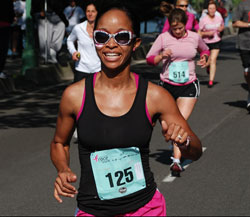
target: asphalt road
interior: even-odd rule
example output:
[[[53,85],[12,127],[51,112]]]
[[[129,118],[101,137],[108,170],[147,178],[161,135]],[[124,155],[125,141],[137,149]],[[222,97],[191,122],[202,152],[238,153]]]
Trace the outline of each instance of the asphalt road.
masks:
[[[219,56],[216,77],[216,84],[212,89],[207,88],[208,77],[205,70],[197,68],[197,73],[201,83],[201,95],[189,121],[190,126],[202,141],[204,152],[200,160],[196,162],[184,161],[185,169],[180,178],[169,177],[169,170],[171,151],[170,145],[165,143],[162,137],[159,123],[155,127],[151,143],[150,163],[159,189],[165,195],[167,207],[167,215],[173,216],[250,216],[250,163],[249,158],[250,152],[249,129],[250,116],[245,108],[247,93],[242,71],[239,55],[234,48],[234,37],[230,37],[223,40],[223,48]],[[70,82],[28,92],[19,92],[15,95],[9,95],[0,100],[0,183],[0,215],[5,216],[66,216],[73,215],[76,204],[75,199],[66,198],[62,204],[58,204],[53,197],[53,183],[56,176],[56,171],[49,158],[49,145],[54,132],[58,106],[62,91]],[[133,71],[144,74],[149,79],[157,82],[160,67],[147,66],[144,61],[138,61],[133,66]],[[79,176],[79,167],[77,149],[77,145],[72,139],[71,150],[71,167]]]

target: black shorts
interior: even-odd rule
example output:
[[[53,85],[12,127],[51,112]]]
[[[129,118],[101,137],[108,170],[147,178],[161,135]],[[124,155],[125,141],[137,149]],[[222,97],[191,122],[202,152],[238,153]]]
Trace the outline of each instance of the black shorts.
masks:
[[[198,97],[200,94],[200,86],[199,81],[198,79],[187,85],[182,86],[178,86],[172,85],[168,83],[161,81],[160,80],[159,85],[163,87],[173,96],[175,100],[180,97],[198,98]]]
[[[209,48],[209,50],[216,49],[220,49],[221,45],[221,41],[213,43],[207,43],[207,45]]]
[[[238,50],[240,51],[240,55],[242,62],[243,67],[246,69],[246,68],[250,68],[250,50]]]

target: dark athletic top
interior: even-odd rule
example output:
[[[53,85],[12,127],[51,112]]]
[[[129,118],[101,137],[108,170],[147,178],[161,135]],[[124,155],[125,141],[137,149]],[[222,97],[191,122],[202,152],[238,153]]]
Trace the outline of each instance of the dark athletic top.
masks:
[[[155,193],[156,187],[153,176],[149,166],[149,144],[151,137],[153,128],[147,115],[146,102],[146,95],[148,84],[148,82],[134,73],[138,87],[134,102],[128,113],[118,117],[111,117],[104,114],[98,109],[95,99],[93,90],[96,74],[87,76],[85,83],[85,88],[82,107],[77,117],[77,126],[79,149],[79,155],[81,167],[81,174],[79,191],[77,198],[78,208],[83,211],[96,216],[124,214],[134,211],[142,207],[150,201]],[[115,148],[122,148],[133,147],[131,146],[140,148],[141,156],[144,174],[146,182],[146,188],[143,189],[129,195],[118,198],[106,200],[100,200],[98,196],[90,160],[90,153],[97,151]]]

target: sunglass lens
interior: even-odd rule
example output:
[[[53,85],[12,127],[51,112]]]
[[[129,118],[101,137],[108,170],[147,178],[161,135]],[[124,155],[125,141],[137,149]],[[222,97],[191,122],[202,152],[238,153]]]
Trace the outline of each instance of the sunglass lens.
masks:
[[[128,32],[120,32],[122,33],[118,33],[115,37],[115,39],[118,43],[124,45],[122,44],[127,44],[129,42],[130,38],[130,36]]]
[[[101,32],[96,32],[95,35],[95,40],[99,43],[103,44],[107,42],[109,38],[109,35],[107,33]]]

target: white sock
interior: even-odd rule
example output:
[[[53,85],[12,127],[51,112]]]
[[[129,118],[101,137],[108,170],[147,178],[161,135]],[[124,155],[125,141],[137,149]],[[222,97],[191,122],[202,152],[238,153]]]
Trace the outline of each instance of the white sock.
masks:
[[[173,163],[177,163],[180,164],[180,160],[176,158],[172,157],[171,158],[173,162]]]

